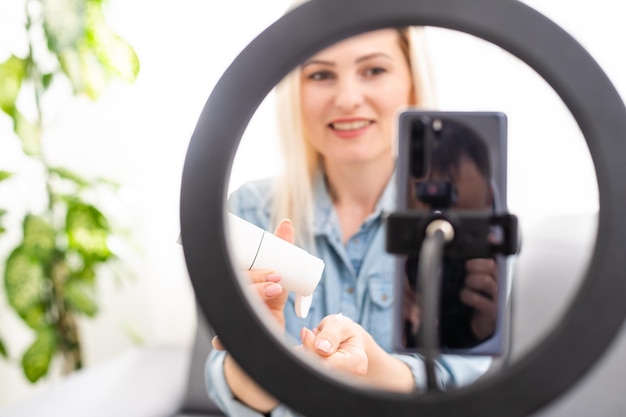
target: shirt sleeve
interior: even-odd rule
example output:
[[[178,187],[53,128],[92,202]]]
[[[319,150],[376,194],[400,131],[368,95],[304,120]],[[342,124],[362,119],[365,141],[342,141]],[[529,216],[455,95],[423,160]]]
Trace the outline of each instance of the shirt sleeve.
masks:
[[[448,387],[469,385],[485,373],[491,364],[491,358],[481,356],[471,357],[451,355],[442,355],[435,363],[436,375],[438,379],[438,385],[444,389]],[[423,392],[427,386],[427,380],[424,362],[420,355],[392,354],[392,356],[405,363],[411,370],[414,378],[415,386],[418,392]]]
[[[208,392],[210,397],[227,416],[246,417],[264,417],[263,414],[247,406],[236,399],[227,384],[224,375],[224,360],[227,352],[211,350],[206,365],[206,375]],[[491,363],[491,358],[482,356],[472,357],[452,355],[443,355],[436,363],[436,370],[439,384],[442,388],[467,385],[473,382],[486,372]],[[416,355],[391,354],[395,357],[405,363],[411,370],[413,374],[417,391],[424,391],[427,385],[426,375],[422,358]],[[302,417],[302,416],[281,403],[269,414],[273,417]]]
[[[492,357],[488,356],[471,356],[449,355],[442,355],[439,360],[439,364],[446,369],[450,377],[448,385],[459,387],[471,384],[487,372],[493,361]]]

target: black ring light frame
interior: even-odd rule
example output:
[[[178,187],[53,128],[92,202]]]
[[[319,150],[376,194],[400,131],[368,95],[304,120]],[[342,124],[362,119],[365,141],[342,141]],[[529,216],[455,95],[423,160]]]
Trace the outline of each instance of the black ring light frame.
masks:
[[[181,227],[187,266],[201,308],[233,356],[248,373],[282,401],[308,416],[441,416],[514,417],[528,415],[564,392],[593,365],[613,339],[626,315],[626,305],[623,301],[626,283],[622,276],[626,268],[626,222],[621,219],[626,211],[626,163],[626,110],[620,97],[600,67],[578,43],[556,24],[529,7],[513,0],[312,0],[286,14],[263,32],[236,58],[215,87],[202,112],[190,142],[183,171],[181,195]],[[570,306],[552,332],[527,354],[491,377],[441,395],[408,395],[359,389],[315,370],[293,354],[270,331],[247,301],[231,263],[224,230],[227,183],[235,152],[246,126],[259,105],[275,84],[307,57],[335,42],[364,31],[409,25],[437,26],[471,34],[495,44],[515,55],[539,73],[560,96],[575,118],[588,144],[595,166],[599,189],[600,205],[597,240],[587,274]]]

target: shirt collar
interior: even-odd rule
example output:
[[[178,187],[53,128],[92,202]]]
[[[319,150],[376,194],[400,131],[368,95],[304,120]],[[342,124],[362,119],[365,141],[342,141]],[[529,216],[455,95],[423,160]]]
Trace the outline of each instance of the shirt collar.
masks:
[[[318,170],[314,177],[313,182],[314,214],[314,235],[331,235],[332,227],[332,220],[334,212],[334,208],[327,186],[324,174],[322,170]],[[374,211],[365,221],[370,221],[394,210],[396,205],[396,173],[394,169],[393,175],[387,184],[378,202]]]

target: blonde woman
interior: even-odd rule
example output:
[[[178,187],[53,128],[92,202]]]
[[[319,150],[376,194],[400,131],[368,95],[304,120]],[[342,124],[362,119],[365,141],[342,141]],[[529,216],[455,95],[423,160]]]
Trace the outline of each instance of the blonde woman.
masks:
[[[294,312],[294,298],[280,287],[280,277],[272,271],[251,271],[252,286],[264,301],[281,329],[331,368],[351,375],[378,388],[408,393],[425,387],[424,367],[417,356],[393,354],[392,344],[394,260],[384,251],[383,213],[394,209],[395,193],[392,179],[395,167],[394,132],[398,111],[408,105],[427,107],[432,106],[432,96],[423,47],[415,44],[420,38],[416,28],[378,30],[351,37],[317,53],[293,71],[277,88],[282,147],[286,168],[282,178],[254,182],[239,189],[229,198],[229,209],[236,214],[306,248],[325,261],[324,275],[314,295],[307,319],[299,319]],[[253,382],[215,340],[207,365],[207,385],[212,399],[229,415],[241,417],[265,415],[286,416],[295,414]],[[467,384],[485,372],[485,361],[472,361],[456,357],[447,357],[438,364],[439,377],[443,386]]]

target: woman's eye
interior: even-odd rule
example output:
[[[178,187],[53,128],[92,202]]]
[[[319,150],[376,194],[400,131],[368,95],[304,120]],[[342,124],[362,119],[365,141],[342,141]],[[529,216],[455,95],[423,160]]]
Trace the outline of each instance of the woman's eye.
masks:
[[[369,68],[365,71],[365,75],[368,76],[374,76],[379,75],[386,72],[386,69],[381,67],[371,67],[373,68]]]
[[[316,71],[318,72],[311,73],[307,78],[314,81],[321,81],[328,80],[332,78],[332,73],[328,71]]]

